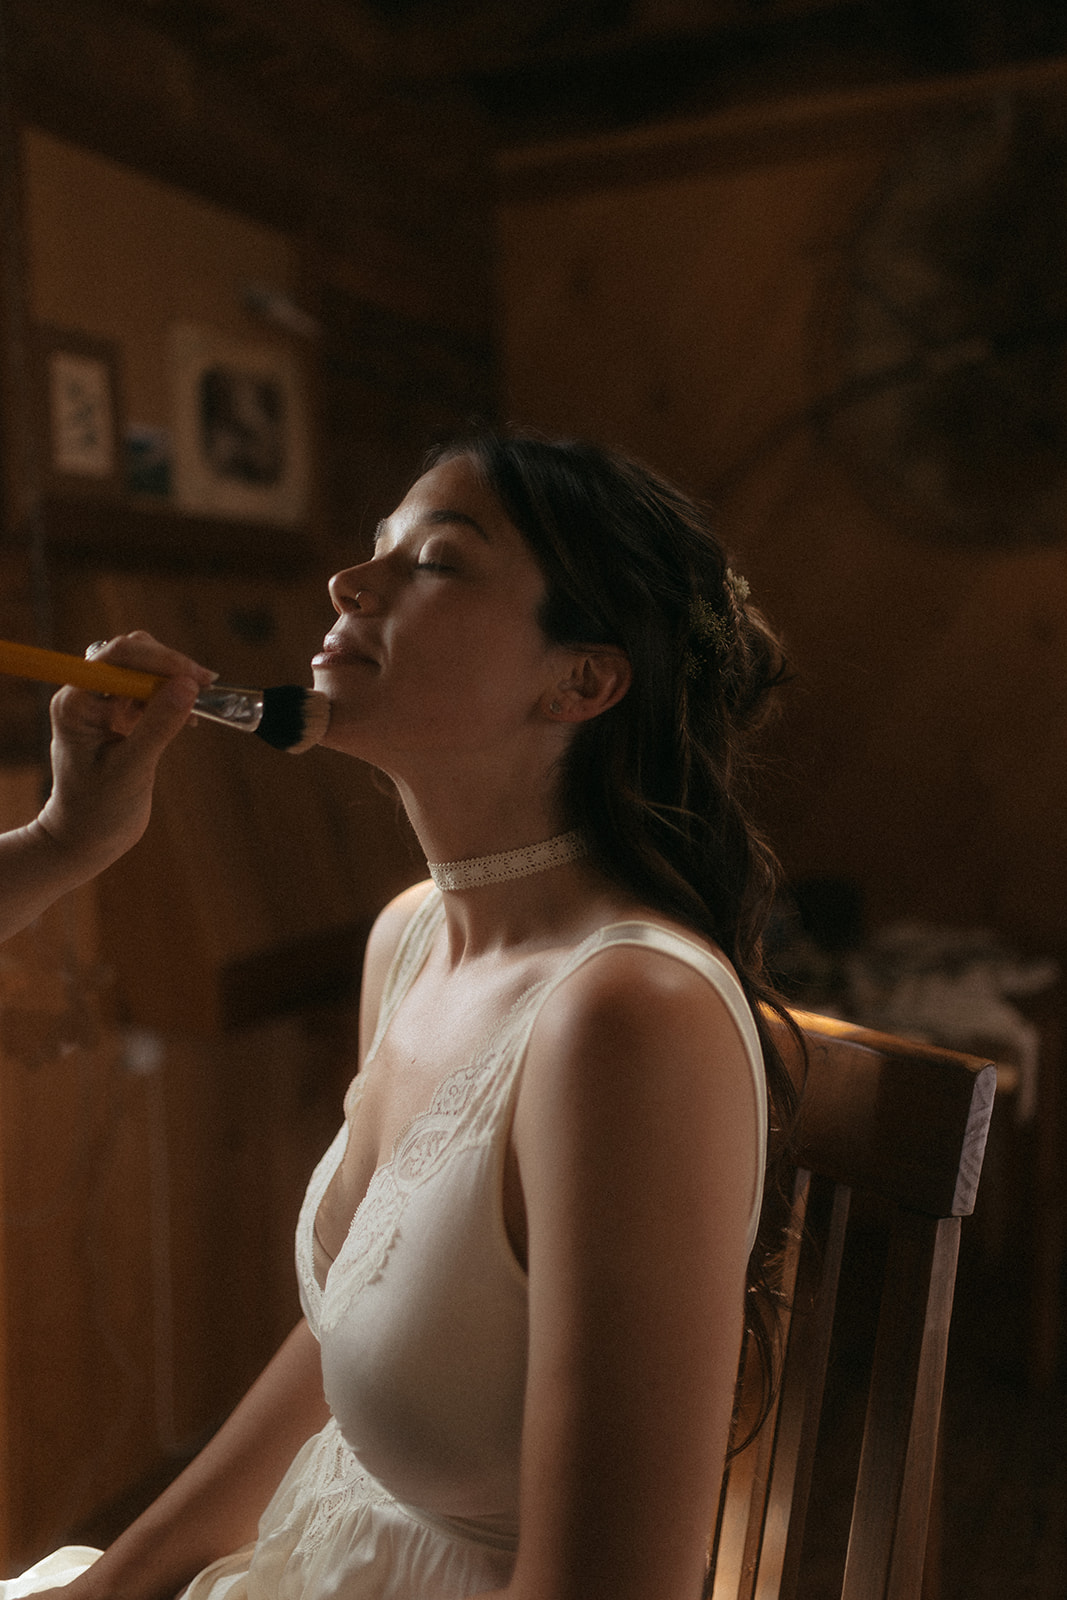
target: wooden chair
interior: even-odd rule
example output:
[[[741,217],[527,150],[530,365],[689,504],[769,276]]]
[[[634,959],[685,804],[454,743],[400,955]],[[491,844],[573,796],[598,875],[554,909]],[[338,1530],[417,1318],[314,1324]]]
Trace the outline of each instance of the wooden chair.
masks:
[[[728,1464],[704,1594],[710,1600],[913,1600],[933,1590],[923,1577],[961,1217],[973,1210],[996,1082],[996,1067],[978,1058],[920,1045],[814,1015],[795,1013],[807,1041],[809,1061],[797,1142],[798,1163],[783,1269],[783,1367],[774,1408],[756,1438]],[[788,1060],[796,1059],[796,1046],[782,1027],[779,1037]]]

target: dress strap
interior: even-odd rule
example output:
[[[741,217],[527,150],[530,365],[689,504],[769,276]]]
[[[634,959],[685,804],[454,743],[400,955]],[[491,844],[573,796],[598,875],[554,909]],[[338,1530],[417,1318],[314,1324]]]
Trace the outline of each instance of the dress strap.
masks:
[[[626,945],[647,948],[681,961],[706,978],[725,1005],[741,1037],[751,1072],[757,1123],[757,1156],[749,1228],[749,1247],[754,1244],[761,1211],[768,1136],[768,1110],[766,1080],[761,1043],[750,1006],[732,967],[705,944],[653,921],[635,920],[606,924],[576,946],[551,976],[532,986],[493,1033],[491,1048],[477,1053],[478,1074],[463,1073],[484,1079],[475,1118],[478,1123],[492,1119],[492,1106],[512,1102],[517,1093],[526,1047],[541,1007],[557,986],[601,950]],[[386,979],[375,1032],[366,1060],[373,1058],[390,1021],[425,960],[444,915],[443,895],[432,888],[414,911],[403,932]],[[484,1071],[487,1060],[497,1068],[487,1076]],[[474,1088],[467,1083],[465,1094]]]
[[[766,1078],[761,1044],[751,1009],[737,977],[728,963],[705,945],[652,921],[632,921],[606,925],[578,945],[556,974],[537,989],[523,1019],[523,1040],[519,1055],[523,1055],[542,1005],[557,986],[601,950],[621,946],[634,946],[654,950],[677,959],[705,977],[725,1005],[741,1037],[751,1074],[757,1125],[757,1147],[748,1236],[749,1251],[754,1246],[761,1213],[768,1138],[768,1106]],[[519,1071],[515,1072],[511,1094],[516,1093]]]
[[[444,916],[443,898],[439,892],[431,888],[412,914],[402,933],[385,979],[374,1033],[364,1065],[374,1057],[392,1017],[425,961],[431,944]]]

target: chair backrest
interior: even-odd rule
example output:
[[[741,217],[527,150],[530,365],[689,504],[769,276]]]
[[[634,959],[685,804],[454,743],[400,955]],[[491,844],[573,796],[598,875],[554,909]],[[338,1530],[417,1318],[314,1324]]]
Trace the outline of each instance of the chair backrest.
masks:
[[[797,1172],[783,1265],[783,1365],[775,1404],[757,1437],[728,1464],[705,1590],[708,1600],[826,1600],[917,1600],[921,1594],[961,1217],[973,1210],[996,1083],[992,1063],[805,1013],[793,1013],[806,1038],[808,1061],[797,1140]],[[798,1059],[795,1043],[779,1023],[775,1034],[791,1065]]]

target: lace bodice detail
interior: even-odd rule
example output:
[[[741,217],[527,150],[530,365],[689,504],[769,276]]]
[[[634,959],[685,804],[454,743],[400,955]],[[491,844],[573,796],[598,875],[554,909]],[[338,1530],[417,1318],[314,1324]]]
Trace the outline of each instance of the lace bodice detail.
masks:
[[[492,1114],[502,1087],[493,1074],[506,1040],[496,1038],[494,1046],[448,1076],[438,1088],[428,1109],[416,1115],[396,1140],[390,1159],[377,1169],[354,1216],[346,1240],[332,1266],[320,1304],[319,1325],[323,1333],[336,1326],[352,1298],[379,1278],[400,1227],[407,1200],[414,1190],[438,1173],[445,1161],[483,1141],[493,1125]],[[355,1113],[350,1101],[349,1117]]]
[[[314,1223],[329,1183],[345,1155],[350,1121],[357,1115],[365,1079],[362,1073],[355,1078],[346,1097],[344,1123],[312,1173],[300,1211],[295,1243],[297,1278],[303,1309],[314,1332],[319,1335],[322,1293],[314,1272]],[[443,914],[443,905],[433,919],[417,913],[403,934],[385,984],[376,1027],[363,1070],[376,1055],[393,1014],[424,961]],[[385,1195],[376,1203],[370,1195],[385,1168],[374,1175],[356,1215],[377,1208],[378,1223],[366,1215],[361,1221],[370,1224],[371,1255],[377,1258],[388,1229],[385,1220]],[[388,1252],[387,1242],[378,1267],[368,1274],[372,1277]]]
[[[567,954],[549,977],[525,990],[468,1061],[442,1079],[431,1103],[400,1134],[387,1161],[375,1171],[321,1290],[314,1277],[313,1226],[318,1207],[346,1149],[348,1127],[358,1119],[362,1087],[358,1076],[346,1102],[347,1119],[310,1182],[298,1229],[298,1266],[303,1307],[321,1343],[325,1393],[341,1432],[366,1470],[405,1506],[506,1542],[517,1537],[518,1480],[526,1369],[527,1281],[509,1243],[503,1215],[503,1176],[512,1111],[530,1036],[545,999],[570,974],[603,948],[635,944],[674,956],[706,975],[736,1019],[751,1061],[762,1148],[765,1144],[766,1104],[758,1037],[745,999],[731,971],[705,947],[652,923],[633,922],[602,928]],[[444,913],[440,895],[432,891],[412,919],[387,982],[370,1059],[428,952]],[[753,1237],[761,1198],[762,1160],[754,1177],[751,1212]]]
[[[337,1326],[352,1298],[379,1279],[399,1230],[407,1197],[440,1170],[445,1161],[486,1141],[499,1124],[502,1105],[508,1100],[516,1066],[515,1033],[528,1032],[527,1015],[546,983],[525,990],[471,1060],[450,1073],[439,1085],[429,1107],[412,1118],[394,1142],[390,1158],[375,1171],[350,1225],[348,1234],[321,1290],[314,1274],[314,1220],[331,1179],[343,1159],[349,1126],[358,1114],[363,1078],[357,1076],[346,1100],[346,1121],[314,1173],[305,1198],[297,1239],[298,1271],[305,1311],[317,1335]],[[444,913],[439,896],[434,896],[425,920],[418,917],[396,960],[366,1062],[374,1058],[391,1018],[423,962]]]
[[[302,1529],[297,1548],[304,1554],[315,1554],[354,1506],[393,1506],[393,1497],[362,1468],[341,1433],[335,1418],[331,1420],[316,1439],[305,1468],[305,1482],[310,1489],[314,1509]]]
[[[463,1065],[443,1078],[429,1107],[410,1122],[371,1181],[322,1290],[314,1277],[314,1219],[360,1114],[364,1078],[357,1077],[346,1099],[346,1120],[312,1176],[301,1213],[296,1245],[300,1290],[310,1324],[320,1338],[323,1384],[333,1417],[297,1454],[261,1518],[256,1541],[206,1567],[185,1590],[181,1600],[297,1600],[301,1596],[345,1596],[349,1600],[459,1600],[507,1589],[518,1545],[519,1470],[526,1385],[528,1318],[527,1282],[509,1243],[503,1215],[504,1169],[510,1122],[531,1031],[545,998],[584,961],[612,945],[636,945],[670,954],[705,975],[732,1013],[750,1058],[761,1149],[766,1139],[766,1100],[758,1038],[744,997],[732,973],[707,948],[652,923],[631,922],[603,928],[563,957],[551,977],[527,990]],[[444,913],[440,896],[430,893],[408,925],[386,984],[369,1061],[429,950]],[[14,1594],[69,1581],[94,1553],[77,1548],[77,1565],[57,1568],[52,1558],[15,1583]],[[762,1168],[759,1160],[751,1206],[752,1236],[758,1219]]]

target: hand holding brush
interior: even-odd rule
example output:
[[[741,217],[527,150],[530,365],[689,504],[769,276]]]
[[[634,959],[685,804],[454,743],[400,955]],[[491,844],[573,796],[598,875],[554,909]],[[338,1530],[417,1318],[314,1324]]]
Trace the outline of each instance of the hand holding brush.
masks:
[[[192,707],[198,716],[243,731],[253,732],[273,747],[300,754],[319,741],[326,730],[329,718],[329,701],[325,695],[294,684],[264,689],[237,688],[220,685],[209,674]],[[0,672],[39,681],[83,688],[99,694],[148,702],[166,681],[166,675],[121,665],[111,659],[117,647],[128,655],[131,642],[144,641],[156,645],[149,635],[139,632],[114,641],[100,641],[88,647],[85,658],[7,641],[0,641]],[[103,651],[109,651],[109,659],[103,659]]]
[[[156,767],[165,748],[194,715],[258,734],[277,748],[300,751],[318,740],[326,730],[330,704],[324,695],[292,685],[270,691],[219,687],[214,673],[140,631],[90,646],[85,658],[0,640],[0,672],[66,686],[50,702],[52,789],[38,817],[25,826],[0,834],[0,939],[9,937],[39,915],[54,899],[87,881],[115,861],[140,838],[148,822]]]
[[[0,939],[8,937],[40,915],[57,897],[81,885],[115,861],[141,837],[149,818],[156,767],[164,749],[188,722],[198,695],[210,685],[215,675],[184,656],[143,635],[115,642],[115,648],[155,669],[151,680],[157,687],[143,707],[126,698],[106,699],[71,688],[56,694],[50,704],[52,789],[38,816],[27,825],[0,834]],[[117,673],[116,667],[74,658],[82,667]],[[49,681],[45,673],[27,671],[27,660],[12,670]]]

